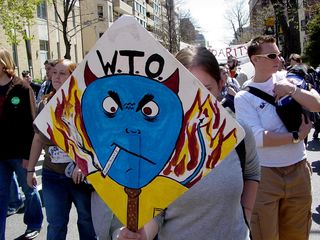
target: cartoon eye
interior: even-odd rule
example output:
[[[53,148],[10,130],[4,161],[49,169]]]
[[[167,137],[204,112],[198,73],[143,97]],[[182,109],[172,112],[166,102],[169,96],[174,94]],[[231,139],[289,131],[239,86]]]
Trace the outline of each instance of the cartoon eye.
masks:
[[[116,113],[119,107],[115,100],[111,97],[109,96],[105,98],[102,105],[103,105],[103,109],[105,110],[107,114],[111,114],[112,115]]]
[[[159,108],[157,104],[155,102],[151,101],[147,103],[142,107],[141,111],[145,116],[153,118],[153,117],[157,116],[159,112]]]

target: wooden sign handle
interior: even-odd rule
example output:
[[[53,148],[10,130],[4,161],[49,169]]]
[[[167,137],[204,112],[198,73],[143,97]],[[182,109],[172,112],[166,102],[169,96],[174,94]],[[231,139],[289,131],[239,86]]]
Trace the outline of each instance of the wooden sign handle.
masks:
[[[135,232],[139,231],[138,230],[138,226],[139,208],[139,196],[141,192],[141,189],[136,189],[126,188],[125,186],[125,191],[128,197],[127,208],[127,228],[132,231]]]

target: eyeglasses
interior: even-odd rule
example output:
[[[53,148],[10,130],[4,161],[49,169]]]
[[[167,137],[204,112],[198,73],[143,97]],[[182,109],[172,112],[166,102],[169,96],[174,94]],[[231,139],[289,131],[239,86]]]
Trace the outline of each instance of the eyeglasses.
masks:
[[[268,54],[258,54],[254,56],[258,56],[268,58],[272,60],[276,59],[276,58],[281,56],[281,53],[272,53]]]

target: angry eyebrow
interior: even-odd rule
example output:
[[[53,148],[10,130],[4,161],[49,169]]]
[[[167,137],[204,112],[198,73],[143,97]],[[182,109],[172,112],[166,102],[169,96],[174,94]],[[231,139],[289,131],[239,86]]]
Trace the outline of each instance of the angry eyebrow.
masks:
[[[123,109],[119,96],[116,92],[112,91],[108,91],[109,96],[117,103],[121,110],[123,110]]]
[[[146,94],[140,101],[136,110],[136,112],[140,111],[145,104],[153,100],[154,98],[154,96],[150,94]]]

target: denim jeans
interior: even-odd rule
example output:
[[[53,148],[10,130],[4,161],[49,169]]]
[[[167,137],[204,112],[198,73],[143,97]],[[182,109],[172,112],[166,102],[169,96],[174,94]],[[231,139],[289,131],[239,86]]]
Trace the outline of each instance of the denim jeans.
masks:
[[[13,175],[13,172],[15,172],[26,198],[25,205],[24,222],[27,226],[27,229],[40,229],[42,225],[43,218],[41,200],[38,192],[36,188],[31,188],[27,185],[26,176],[26,170],[22,166],[22,159],[11,159],[9,160],[0,160],[0,240],[4,240],[5,238],[6,217],[9,200],[9,195],[10,187]]]
[[[22,195],[19,190],[19,186],[16,175],[14,172],[10,185],[9,196],[9,202],[8,207],[11,208],[15,208],[15,209],[21,206],[23,203]]]
[[[90,205],[91,191],[85,183],[78,184],[74,184],[71,178],[66,177],[65,175],[56,173],[47,169],[43,169],[42,175],[43,193],[43,199],[46,210],[48,226],[47,233],[47,240],[65,240],[67,233],[67,227],[69,220],[69,215],[72,203],[75,205],[78,216],[78,220],[77,222],[80,240],[91,240],[95,239],[95,234],[92,221]]]

